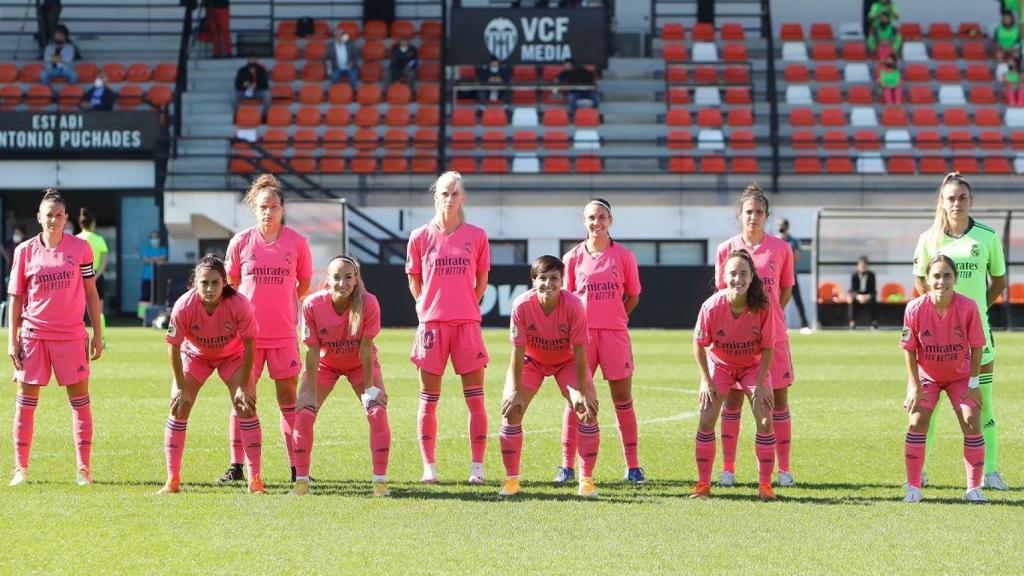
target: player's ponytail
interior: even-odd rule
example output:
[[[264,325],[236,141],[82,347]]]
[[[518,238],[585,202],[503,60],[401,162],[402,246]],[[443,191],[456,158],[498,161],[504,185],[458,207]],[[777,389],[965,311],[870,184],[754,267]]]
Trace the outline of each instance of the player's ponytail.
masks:
[[[195,279],[199,272],[204,269],[211,270],[219,274],[222,278],[224,282],[224,287],[222,293],[222,298],[229,298],[234,296],[237,292],[228,282],[228,276],[224,261],[218,256],[214,254],[207,254],[198,261],[189,278],[187,285],[189,289],[195,288]]]
[[[40,203],[51,202],[60,204],[64,207],[66,212],[67,207],[67,203],[59,191],[54,188],[47,188],[43,190],[43,195]]]
[[[932,227],[928,230],[929,237],[929,241],[936,251],[941,247],[945,234],[950,230],[952,226],[943,204],[942,191],[948,185],[961,186],[965,188],[968,192],[969,197],[974,197],[971,188],[969,181],[959,172],[954,171],[945,176],[937,191],[937,201],[935,213],[935,218]]]
[[[271,192],[277,196],[282,206],[284,205],[285,199],[281,191],[281,183],[274,175],[265,173],[260,175],[254,179],[243,199],[243,203],[255,212],[257,199],[262,192],[266,191]]]
[[[757,311],[761,311],[769,305],[769,298],[764,286],[763,282],[757,273],[755,264],[749,253],[745,250],[732,250],[722,267],[732,258],[740,258],[747,264],[751,273],[751,281],[747,291],[746,299],[747,307],[752,310]]]
[[[342,254],[332,258],[327,267],[336,260],[340,260],[352,267],[355,273],[356,281],[352,292],[349,296],[348,306],[350,335],[354,336],[358,334],[361,327],[361,323],[363,318],[363,308],[364,296],[366,292],[361,274],[359,261],[354,257]]]

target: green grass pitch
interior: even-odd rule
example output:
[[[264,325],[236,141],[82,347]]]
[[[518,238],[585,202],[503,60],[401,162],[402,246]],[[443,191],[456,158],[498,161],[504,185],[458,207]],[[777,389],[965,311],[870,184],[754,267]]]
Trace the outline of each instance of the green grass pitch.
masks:
[[[169,375],[161,332],[122,328],[109,331],[110,350],[93,368],[92,402],[96,433],[93,460],[95,487],[75,487],[69,411],[65,394],[53,384],[43,392],[37,414],[30,484],[12,490],[0,485],[0,574],[305,574],[309,573],[452,574],[622,574],[633,573],[896,574],[1019,574],[1024,566],[1024,394],[1022,380],[1024,334],[1000,334],[996,389],[1002,471],[1012,491],[987,491],[988,506],[962,503],[963,481],[960,433],[947,403],[941,404],[939,443],[923,505],[903,505],[904,367],[895,332],[833,332],[791,336],[798,380],[790,394],[794,421],[793,468],[799,487],[777,489],[778,502],[756,502],[752,420],[745,409],[736,488],[716,489],[711,501],[686,500],[695,479],[696,374],[687,331],[634,331],[636,404],[640,425],[640,456],[650,482],[641,488],[624,485],[621,446],[606,385],[598,380],[603,438],[596,474],[600,501],[579,501],[571,488],[554,488],[549,482],[559,461],[561,401],[553,382],[548,380],[524,421],[523,496],[507,503],[496,496],[503,474],[497,438],[499,401],[509,350],[504,330],[485,332],[493,362],[487,374],[487,403],[491,415],[486,487],[466,486],[469,454],[465,407],[458,385],[448,376],[439,406],[438,486],[419,486],[420,460],[415,433],[417,394],[415,372],[407,359],[412,330],[386,330],[378,340],[389,395],[393,442],[390,471],[392,498],[371,499],[367,424],[355,397],[342,382],[319,414],[312,472],[318,480],[309,498],[288,498],[288,469],[271,382],[260,382],[267,497],[244,495],[242,486],[219,486],[214,482],[228,463],[226,428],[229,403],[223,384],[209,380],[191,417],[183,473],[184,495],[155,496],[164,479],[163,438]],[[0,402],[0,463],[13,463],[10,439],[14,386]]]

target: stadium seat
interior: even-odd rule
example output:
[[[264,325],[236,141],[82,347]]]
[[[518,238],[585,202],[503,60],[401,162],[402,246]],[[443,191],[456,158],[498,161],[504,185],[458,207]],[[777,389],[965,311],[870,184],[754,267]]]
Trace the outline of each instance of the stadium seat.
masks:
[[[1002,126],[1003,123],[997,108],[976,108],[974,114],[974,124],[981,127],[995,127]]]
[[[424,61],[420,63],[417,72],[417,79],[422,82],[439,82],[441,78],[441,67],[439,62]]]
[[[483,111],[481,118],[481,125],[489,127],[504,127],[508,125],[508,118],[503,108],[488,108]]]
[[[952,161],[953,170],[958,171],[964,174],[975,175],[981,172],[979,165],[976,158],[972,156],[956,156]]]
[[[800,23],[792,22],[786,22],[781,25],[780,32],[780,39],[786,42],[792,41],[803,42],[804,38],[804,35],[802,27]]]
[[[603,165],[600,157],[592,155],[588,155],[586,156],[577,156],[575,163],[575,171],[578,173],[585,173],[590,174],[603,172]]]
[[[789,124],[794,127],[813,126],[815,123],[813,111],[808,108],[792,108],[789,113]]]
[[[806,62],[808,58],[806,47],[802,42],[785,42],[782,47],[781,56],[783,62]]]
[[[825,172],[828,174],[850,174],[854,173],[854,167],[851,158],[844,156],[840,156],[830,157],[832,156],[826,158],[825,163]]]
[[[372,156],[358,154],[351,159],[351,172],[354,174],[374,174],[377,170],[377,159]]]
[[[894,156],[889,159],[888,172],[891,174],[911,175],[916,172],[914,159],[909,156]]]
[[[867,50],[864,42],[858,41],[849,41],[842,44],[842,58],[849,62],[853,61],[862,62],[867,60]]]
[[[1002,132],[998,131],[987,130],[979,132],[979,148],[986,150],[1001,150],[1005,149],[1006,145]]]
[[[902,22],[899,26],[899,32],[905,41],[913,41],[923,39],[923,33],[920,24],[916,22]]]
[[[749,174],[755,174],[760,172],[759,166],[756,158],[744,156],[742,157],[734,157],[732,161],[732,173]]]
[[[373,129],[364,127],[356,130],[352,139],[352,146],[358,150],[367,152],[376,150],[378,143],[378,133]]]
[[[83,94],[83,90],[81,86],[72,84],[62,87],[57,97],[58,105],[59,109],[66,111],[73,110],[77,110]]]
[[[476,125],[476,113],[474,109],[466,108],[460,108],[452,111],[450,119],[450,125],[454,127],[471,127]],[[420,108],[417,113],[417,120],[419,117],[419,111],[426,109]],[[416,124],[421,124],[418,120]]]
[[[383,66],[377,62],[365,62],[360,66],[359,73],[359,80],[364,83],[378,83],[383,81],[384,74],[383,71]]]
[[[819,43],[812,45],[811,53],[811,59],[818,61],[834,61],[838,59],[838,54],[834,45],[829,43]]]
[[[715,108],[703,108],[698,110],[697,121],[698,126],[705,127],[711,127],[716,128],[721,127],[723,123],[721,114],[719,110]]]
[[[340,151],[347,148],[349,140],[348,135],[345,130],[333,128],[329,128],[324,132],[322,141],[324,149],[330,151]]]
[[[974,148],[973,136],[972,136],[971,132],[962,130],[952,130],[948,132],[947,138],[950,148],[955,150],[972,149]]]
[[[574,124],[578,127],[596,127],[601,125],[599,110],[593,108],[579,108],[576,112],[573,118]]]
[[[731,87],[725,89],[725,96],[724,100],[726,104],[733,105],[748,105],[752,103],[750,89],[743,87]]]
[[[723,75],[723,81],[727,84],[739,84],[746,85],[751,84],[750,70],[747,66],[741,65],[727,65],[724,70]]]
[[[270,78],[271,82],[280,83],[293,82],[297,76],[295,65],[290,62],[278,62],[273,67],[270,73]]]
[[[746,150],[755,149],[757,145],[755,140],[754,133],[750,130],[732,130],[729,139],[729,147],[732,149],[739,149]]]
[[[903,75],[903,79],[908,83],[931,82],[931,71],[927,64],[917,63],[907,63]]]
[[[813,99],[809,86],[800,84],[791,84],[786,87],[785,96],[786,103],[791,106],[805,106],[813,104]]]
[[[380,124],[380,110],[374,106],[361,106],[356,113],[354,119],[356,126],[363,128],[374,128]]]
[[[823,138],[823,147],[828,150],[844,150],[849,148],[849,143],[847,133],[845,130],[829,130],[824,133]]]
[[[307,61],[302,67],[300,75],[301,80],[305,82],[321,82],[326,80],[326,73],[323,62],[317,61]]]
[[[724,174],[728,172],[725,157],[718,155],[707,155],[700,158],[700,172],[707,174]]]
[[[416,111],[416,126],[440,126],[440,117],[436,107],[426,107],[420,106]]]
[[[674,63],[685,62],[689,59],[687,52],[686,45],[682,43],[668,43],[664,45],[663,52],[663,60],[668,63]]]
[[[996,99],[995,92],[992,86],[983,84],[970,87],[969,97],[970,103],[976,105],[989,105],[996,104]]]
[[[854,135],[854,145],[859,150],[878,150],[882,147],[877,132],[870,130],[857,130]]]
[[[938,116],[934,108],[917,108],[913,110],[911,123],[915,126],[939,126],[939,121]],[[887,113],[890,110],[897,110],[902,111],[903,109],[896,108],[894,109],[887,109],[883,114],[883,124],[886,125]],[[900,124],[892,124],[896,125]]]
[[[273,56],[274,60],[278,62],[299,60],[300,52],[298,45],[292,42],[278,42],[274,48]]]
[[[437,105],[440,101],[440,87],[436,84],[431,84],[421,83],[417,86],[416,93],[416,102],[421,105]]]
[[[0,109],[7,111],[13,110],[22,103],[22,91],[20,85],[5,85],[0,88]]]
[[[374,106],[380,104],[382,101],[382,91],[380,85],[376,84],[363,84],[358,87],[356,94],[356,100],[358,104],[365,106]]]
[[[722,60],[726,62],[746,62],[749,58],[746,46],[745,44],[727,44],[723,47]]]
[[[818,289],[818,303],[839,303],[844,302],[843,294],[842,290],[838,284],[830,281],[820,281]]]
[[[418,128],[414,133],[412,140],[413,147],[418,150],[437,150],[439,138],[437,129],[425,128]]]
[[[947,163],[945,158],[937,157],[923,157],[920,161],[920,170],[921,174],[945,174],[949,171]]]
[[[662,25],[661,34],[662,41],[684,41],[686,37],[685,29],[682,23],[666,23]]]
[[[408,107],[402,106],[396,106],[390,106],[385,114],[385,125],[389,127],[407,127],[411,122],[411,114]]]
[[[835,39],[831,23],[825,22],[815,22],[811,24],[810,31],[810,40],[818,42],[831,42]]]
[[[908,121],[905,109],[901,108],[889,107],[883,110],[881,120],[881,124],[888,127],[895,126],[908,126]]]
[[[668,133],[667,140],[667,149],[693,149],[693,140],[691,132],[684,130],[673,130]]]
[[[123,109],[128,110],[135,109],[143,103],[144,92],[140,86],[131,84],[122,86],[118,94],[117,105],[118,109]],[[29,103],[31,108],[31,101]]]
[[[742,24],[735,22],[726,22],[721,25],[719,31],[721,39],[725,41],[736,41],[745,42],[746,38],[745,31]]]
[[[325,124],[330,127],[347,127],[351,122],[351,115],[349,110],[347,107],[339,106],[333,106],[328,108],[324,118]]]
[[[848,88],[847,100],[850,104],[859,105],[872,105],[876,102],[870,85],[853,85]]]
[[[296,125],[302,127],[315,127],[321,125],[322,117],[320,108],[315,106],[304,106],[299,109],[296,115],[295,120]]]
[[[826,108],[821,110],[820,123],[823,126],[835,127],[842,126],[846,126],[847,122],[845,113],[842,108]]]
[[[880,296],[881,303],[905,303],[907,300],[906,294],[903,286],[898,283],[890,282],[882,285]]]
[[[547,127],[567,127],[569,124],[569,117],[566,109],[562,108],[549,108],[544,112],[543,119],[543,125]]]
[[[302,85],[299,91],[299,103],[306,105],[318,105],[322,103],[324,95],[322,85],[318,83],[307,83]]]
[[[500,130],[489,130],[484,132],[481,140],[483,149],[488,150],[505,150],[507,147],[507,137],[504,131]]]
[[[815,156],[811,157],[797,157],[794,161],[794,172],[797,174],[821,174],[821,164],[819,158]]]
[[[815,68],[815,80],[820,83],[827,82],[840,82],[842,79],[842,75],[840,74],[839,67],[833,64],[822,64],[818,63]]]
[[[441,24],[439,21],[425,20],[426,21],[421,21],[418,34],[421,40],[436,41],[441,41],[443,32]]]
[[[944,146],[939,132],[934,130],[919,130],[916,134],[916,147],[923,150],[929,150],[942,149]]]
[[[8,62],[2,62],[0,65],[0,84],[8,84],[16,82],[18,79],[18,68],[16,64]]]
[[[569,136],[565,131],[557,130],[548,130],[544,132],[542,140],[544,148],[549,150],[554,149],[563,150],[569,148]]]
[[[913,146],[912,138],[910,132],[904,129],[891,129],[886,130],[884,138],[886,150],[910,150]]]
[[[406,105],[410,103],[412,98],[412,92],[408,85],[397,81],[389,86],[386,93],[386,102],[390,105]]]
[[[851,109],[849,122],[852,127],[874,127],[878,125],[878,121],[877,116],[873,107],[858,106]]]
[[[700,84],[717,84],[719,81],[719,70],[717,66],[702,65],[694,68],[694,74],[693,72],[694,82]]]
[[[308,41],[303,48],[303,59],[308,60],[324,60],[326,49],[326,42]]]
[[[721,130],[713,128],[707,128],[699,130],[697,137],[697,148],[703,150],[721,150],[725,148],[725,141],[724,134]]]
[[[817,101],[819,104],[830,105],[837,105],[843,103],[842,92],[838,86],[824,85],[826,86],[819,86],[817,93]]]
[[[939,87],[939,102],[945,106],[961,106],[967,103],[965,94],[962,86],[958,84],[956,85],[943,85]]]
[[[538,139],[536,131],[531,130],[516,130],[513,135],[512,145],[513,149],[521,151],[528,150],[530,151],[538,149]]]
[[[986,174],[1001,175],[1007,175],[1012,174],[1013,171],[1009,159],[1005,157],[999,157],[987,156],[983,158],[983,170]]]
[[[802,64],[789,64],[784,69],[784,81],[791,83],[806,83],[810,81],[810,77],[807,66]]]
[[[292,115],[290,107],[286,105],[282,106],[272,106],[267,110],[266,124],[270,127],[289,127],[292,123]]]
[[[508,159],[503,156],[487,156],[482,159],[481,166],[481,173],[490,174],[505,174],[509,172],[509,166]]]
[[[388,37],[388,27],[386,22],[382,20],[370,20],[363,23],[363,37],[368,41],[382,41]]]
[[[390,30],[390,38],[395,41],[405,38],[413,38],[416,34],[414,24],[408,20],[396,20],[391,23]]]
[[[560,156],[549,156],[543,158],[543,172],[551,174],[568,174],[570,171],[570,162],[568,157]]]
[[[931,47],[931,58],[936,61],[955,61],[958,57],[955,44],[948,42],[934,42]]]
[[[968,42],[962,44],[962,58],[966,61],[980,61],[984,62],[989,60],[989,56],[985,44],[981,42]]]
[[[387,155],[381,159],[380,167],[381,173],[388,174],[399,174],[409,172],[409,162],[407,157],[403,155]]]
[[[817,136],[813,130],[795,130],[792,134],[792,147],[799,150],[818,149]]]
[[[991,69],[988,64],[968,64],[966,68],[966,77],[969,82],[992,82],[993,80]]]
[[[970,121],[966,110],[962,108],[948,108],[944,110],[943,121],[946,126],[963,126],[965,127],[970,125]]]
[[[330,104],[345,105],[352,103],[353,99],[353,92],[350,85],[347,83],[339,83],[337,84],[332,84],[328,91],[328,101]]]
[[[433,175],[438,173],[437,164],[437,160],[435,156],[419,155],[414,155],[411,161],[411,172],[415,174],[429,174]]]
[[[676,87],[674,88],[669,88],[666,94],[666,102],[670,107],[674,105],[687,105],[691,103],[691,99],[689,89]]]
[[[715,32],[713,24],[706,22],[696,22],[691,30],[691,36],[694,42],[713,42],[715,39]]]
[[[931,105],[935,104],[935,100],[934,95],[930,86],[910,86],[908,90],[908,99],[910,104],[919,105]]]
[[[537,109],[534,107],[517,107],[513,109],[512,120],[512,127],[523,127],[532,128],[540,125]]]
[[[669,159],[669,171],[672,173],[685,173],[690,174],[696,171],[694,158],[687,156],[677,156]]]
[[[749,127],[754,125],[753,113],[751,108],[732,108],[728,113],[726,119],[726,125],[734,127]]]

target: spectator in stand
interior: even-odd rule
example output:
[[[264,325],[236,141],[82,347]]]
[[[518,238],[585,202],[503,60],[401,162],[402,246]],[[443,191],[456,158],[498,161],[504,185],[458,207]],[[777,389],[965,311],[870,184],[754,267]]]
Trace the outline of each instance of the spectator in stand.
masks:
[[[857,312],[863,307],[867,308],[871,323],[872,330],[877,330],[877,295],[875,274],[868,269],[869,263],[867,256],[861,256],[857,262],[857,270],[852,273],[848,296],[849,325],[850,329],[856,329]]]
[[[212,45],[213,58],[232,58],[232,43],[230,27],[230,0],[205,0],[209,30],[212,38]]]
[[[494,102],[503,101],[506,106],[511,102],[511,92],[507,87],[511,80],[511,70],[507,65],[502,63],[495,57],[491,57],[488,64],[477,67],[476,72],[477,82],[483,84],[493,84],[506,88],[501,90],[496,89],[484,90],[479,90],[477,93],[479,102],[482,106],[488,102]]]
[[[580,99],[590,99],[593,108],[599,108],[599,95],[596,89],[594,73],[583,66],[578,65],[571,59],[566,59],[563,63],[563,69],[559,74],[556,81],[560,84],[577,86],[584,85],[591,85],[591,88],[568,88],[568,99],[569,113],[574,115]]]
[[[144,302],[150,302],[154,269],[156,263],[166,262],[168,259],[168,249],[162,246],[159,232],[154,230],[150,235],[148,242],[141,250],[141,255],[144,265],[142,273],[140,300]]]
[[[60,14],[62,9],[61,0],[36,0],[37,9],[38,31],[36,34],[36,39],[41,53],[52,40],[58,26]]]
[[[885,59],[879,72],[879,80],[883,93],[883,99],[886,105],[901,105],[903,102],[901,72],[898,67],[894,56],[890,55]]]
[[[47,45],[44,52],[45,67],[41,74],[40,81],[48,86],[56,78],[61,77],[71,84],[76,84],[78,80],[78,75],[74,68],[73,63],[75,56],[75,49],[72,43],[67,40],[66,28],[58,27],[54,33],[52,42]]]
[[[82,110],[95,110],[108,111],[113,109],[116,97],[116,93],[107,85],[105,76],[101,73],[94,79],[93,86],[84,92],[79,105]]]
[[[244,100],[258,100],[262,105],[266,105],[266,97],[269,86],[269,79],[267,71],[255,57],[249,57],[247,63],[237,70],[235,81],[236,98],[235,102],[236,108]]]
[[[867,39],[867,46],[870,51],[874,52],[879,61],[883,61],[891,55],[899,58],[902,45],[902,38],[897,29],[886,12],[882,12],[875,22]]]
[[[1014,57],[1009,60],[1007,69],[1003,77],[1004,88],[1007,104],[1013,107],[1024,106],[1024,89],[1020,84],[1020,61],[1019,57]]]
[[[1020,54],[1021,46],[1021,31],[1012,12],[1007,11],[1003,11],[1000,24],[996,29],[994,35],[995,45],[995,53],[996,61],[1001,63],[1006,62],[1016,57]]]
[[[343,78],[347,80],[353,91],[357,91],[357,85],[359,65],[361,55],[358,47],[349,42],[349,34],[343,30],[338,30],[334,40],[326,47],[324,64],[327,73],[331,80],[332,84],[340,83]]]
[[[390,64],[390,78],[391,84],[400,80],[412,88],[414,88],[418,63],[418,52],[415,46],[412,45],[409,38],[404,37],[400,39],[398,44],[392,48]]]
[[[25,240],[25,227],[21,225],[15,225],[12,230],[11,238],[0,246],[0,255],[3,258],[4,266],[2,270],[3,274],[3,284],[0,288],[5,292],[11,269],[14,250],[17,246]]]
[[[874,29],[879,20],[883,14],[887,16],[890,21],[895,22],[899,20],[899,10],[895,3],[891,0],[875,0],[871,5],[868,14],[868,20],[870,25],[870,29]]]

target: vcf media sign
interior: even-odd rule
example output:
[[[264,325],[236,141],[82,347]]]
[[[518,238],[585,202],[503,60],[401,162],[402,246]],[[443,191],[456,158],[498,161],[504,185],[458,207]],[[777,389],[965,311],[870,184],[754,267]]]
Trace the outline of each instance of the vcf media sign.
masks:
[[[546,9],[458,9],[453,11],[449,35],[451,64],[483,65],[492,57],[510,65],[523,64],[557,64],[569,59],[586,64],[603,65],[606,59],[607,22],[604,8]]]

